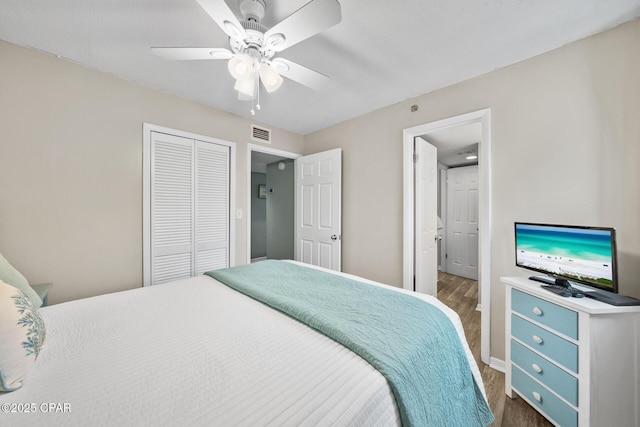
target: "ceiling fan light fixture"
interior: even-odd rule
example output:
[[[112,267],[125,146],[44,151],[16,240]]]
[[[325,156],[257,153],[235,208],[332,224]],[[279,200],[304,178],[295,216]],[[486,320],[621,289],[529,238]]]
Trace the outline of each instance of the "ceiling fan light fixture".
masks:
[[[240,93],[249,97],[253,97],[255,90],[255,73],[251,72],[248,78],[237,79],[233,89],[237,90]]]
[[[251,100],[252,104],[251,114],[260,109],[260,84],[268,92],[275,92],[283,84],[283,76],[313,89],[317,89],[329,79],[327,76],[283,58],[272,59],[275,54],[339,23],[342,18],[339,0],[305,0],[306,4],[283,20],[270,28],[261,22],[265,15],[266,0],[197,0],[201,7],[229,37],[229,49],[200,47],[172,48],[151,48],[154,54],[171,60],[218,59],[228,60],[227,66],[230,73],[234,78],[239,100]],[[236,2],[243,19],[239,18],[229,5]]]
[[[265,88],[269,93],[273,92],[279,88],[283,84],[283,79],[277,71],[267,64],[262,64],[259,71],[260,79],[265,87]]]
[[[228,62],[228,69],[230,73],[236,80],[245,79],[253,72],[253,59],[247,54],[243,53],[234,55]]]

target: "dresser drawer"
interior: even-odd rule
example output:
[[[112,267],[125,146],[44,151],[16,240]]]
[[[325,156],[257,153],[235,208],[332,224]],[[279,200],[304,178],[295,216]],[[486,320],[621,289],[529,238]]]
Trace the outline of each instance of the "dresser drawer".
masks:
[[[559,425],[563,427],[575,427],[578,423],[578,415],[577,411],[565,403],[546,388],[528,376],[521,370],[517,366],[512,366],[512,384],[513,388],[526,398],[541,411],[545,413]]]
[[[537,322],[555,330],[573,339],[578,339],[578,314],[574,311],[512,288],[512,310],[517,312]]]
[[[512,313],[511,318],[512,336],[515,337],[532,348],[574,372],[578,373],[578,347],[574,344]]]
[[[513,363],[537,380],[573,405],[578,407],[578,379],[532,351],[515,341],[511,339],[511,359]]]

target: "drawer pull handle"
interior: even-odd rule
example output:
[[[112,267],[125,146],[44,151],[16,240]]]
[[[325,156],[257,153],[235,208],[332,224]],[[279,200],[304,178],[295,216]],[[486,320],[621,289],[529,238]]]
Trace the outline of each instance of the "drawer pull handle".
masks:
[[[536,335],[533,335],[533,339],[537,344],[541,344],[543,343],[543,339],[540,337]]]
[[[537,373],[542,373],[542,368],[538,365],[534,363],[533,362],[532,367]]]
[[[539,393],[535,392],[532,392],[532,394],[534,398],[536,401],[541,403],[542,401],[542,397]]]
[[[538,316],[540,316],[544,313],[543,312],[540,308],[536,306],[536,307],[533,308],[533,313]]]

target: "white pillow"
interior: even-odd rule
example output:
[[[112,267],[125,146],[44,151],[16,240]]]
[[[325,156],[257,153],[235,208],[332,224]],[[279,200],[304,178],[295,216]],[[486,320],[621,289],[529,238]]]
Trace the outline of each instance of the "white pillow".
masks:
[[[29,297],[35,306],[36,309],[42,305],[42,301],[38,295],[30,286],[26,278],[7,261],[1,253],[0,256],[0,280],[19,289]]]
[[[23,380],[34,363],[39,353],[45,338],[45,330],[44,323],[37,309],[29,298],[19,289],[0,281],[0,391],[13,391],[21,388]]]

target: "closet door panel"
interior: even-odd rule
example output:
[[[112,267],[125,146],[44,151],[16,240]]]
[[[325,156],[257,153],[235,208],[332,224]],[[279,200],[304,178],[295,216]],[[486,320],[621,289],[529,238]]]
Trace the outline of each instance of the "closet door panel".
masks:
[[[230,226],[229,199],[230,151],[229,147],[199,141],[195,141],[195,246],[195,274],[200,274],[213,269],[229,267],[229,252]]]
[[[193,235],[194,231],[193,210],[193,157],[194,153],[193,140],[180,137],[153,132],[151,147],[151,267],[152,283],[156,284],[191,276],[193,269]]]

